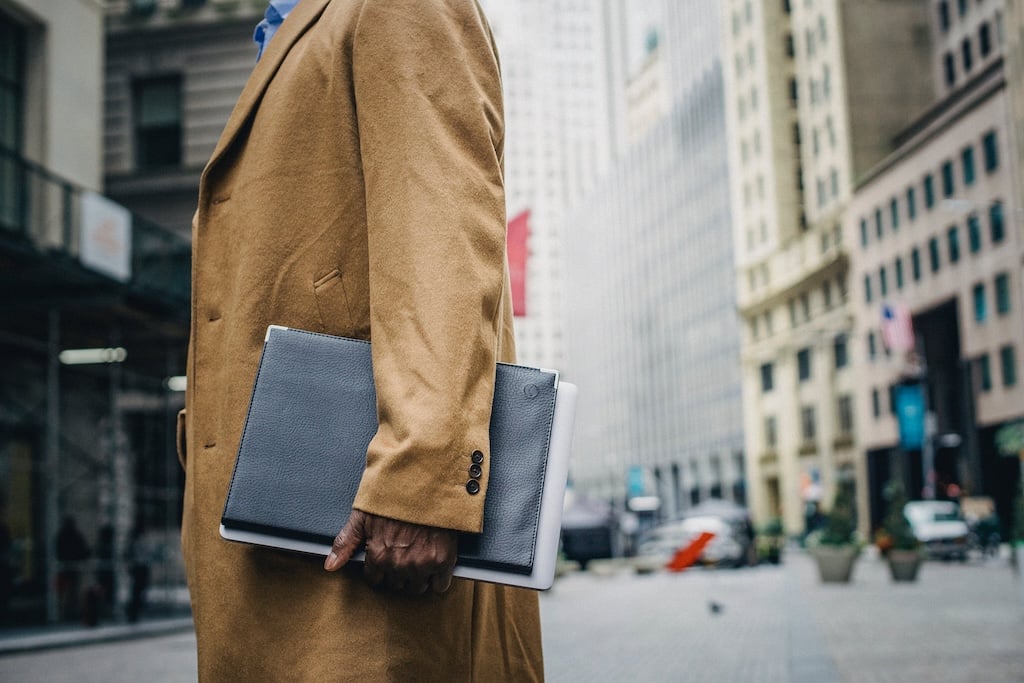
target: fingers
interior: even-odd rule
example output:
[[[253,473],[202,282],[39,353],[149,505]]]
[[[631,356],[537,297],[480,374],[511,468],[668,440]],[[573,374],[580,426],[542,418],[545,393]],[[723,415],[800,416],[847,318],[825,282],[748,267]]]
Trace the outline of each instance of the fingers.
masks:
[[[353,554],[364,541],[365,535],[362,512],[353,511],[343,528],[334,539],[331,551],[324,563],[324,568],[328,571],[335,571],[346,564]]]
[[[372,586],[409,595],[421,595],[429,591],[439,595],[450,588],[454,566],[457,559],[457,535],[453,531],[406,523],[353,510],[349,519],[334,540],[331,551],[324,564],[325,570],[335,571],[346,563],[360,546],[365,544],[364,579]]]

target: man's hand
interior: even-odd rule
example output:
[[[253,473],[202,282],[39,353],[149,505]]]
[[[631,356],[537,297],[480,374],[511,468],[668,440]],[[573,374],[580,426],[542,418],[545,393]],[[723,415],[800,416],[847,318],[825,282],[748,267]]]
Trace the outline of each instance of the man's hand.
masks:
[[[366,579],[372,586],[383,585],[389,589],[410,594],[423,594],[430,588],[436,593],[443,593],[449,589],[457,556],[457,533],[451,530],[408,523],[353,510],[347,522],[334,540],[331,552],[324,564],[325,570],[334,571],[346,564],[359,547],[365,543],[366,557],[364,572]]]

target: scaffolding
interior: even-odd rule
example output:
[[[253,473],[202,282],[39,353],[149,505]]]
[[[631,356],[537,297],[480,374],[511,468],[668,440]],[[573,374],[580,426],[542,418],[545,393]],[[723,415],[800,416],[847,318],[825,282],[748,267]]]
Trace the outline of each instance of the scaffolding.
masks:
[[[138,618],[143,597],[152,609],[188,609],[179,544],[183,474],[175,456],[174,416],[185,402],[179,386],[168,378],[184,375],[189,319],[190,245],[187,237],[149,222],[15,154],[0,150],[0,587],[0,626],[16,627],[61,621]],[[67,349],[122,349],[97,356],[97,363],[73,364]],[[94,255],[97,243],[120,261],[111,266]],[[112,211],[112,219],[92,209]]]

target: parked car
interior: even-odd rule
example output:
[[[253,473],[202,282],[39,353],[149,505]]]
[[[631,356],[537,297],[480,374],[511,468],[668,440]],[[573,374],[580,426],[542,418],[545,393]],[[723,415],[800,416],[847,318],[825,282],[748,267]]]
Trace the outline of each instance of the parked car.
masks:
[[[730,567],[744,566],[756,561],[751,524],[746,509],[724,501],[709,501],[692,509],[681,519],[665,523],[653,528],[641,538],[638,549],[639,555],[667,563],[678,550],[687,546],[703,532],[715,534],[698,559],[701,564]]]
[[[904,515],[910,524],[915,536],[924,546],[928,556],[934,558],[967,560],[969,529],[957,503],[950,501],[909,501],[904,508]]]

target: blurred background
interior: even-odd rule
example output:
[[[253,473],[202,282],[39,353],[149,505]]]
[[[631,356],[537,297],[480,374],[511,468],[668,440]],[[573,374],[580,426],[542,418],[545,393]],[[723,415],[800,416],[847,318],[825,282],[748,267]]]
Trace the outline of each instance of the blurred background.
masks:
[[[859,547],[879,568],[897,550],[968,566],[936,565],[932,590],[957,595],[959,586],[985,584],[994,593],[962,593],[969,604],[1000,606],[999,632],[1020,643],[1023,595],[1011,572],[1024,532],[1020,493],[1024,444],[1024,6],[1020,0],[481,0],[499,45],[505,97],[508,240],[520,363],[559,369],[581,389],[563,537],[564,581],[586,601],[654,574],[704,532],[715,538],[694,557],[698,565],[753,567],[749,579],[693,579],[686,590],[716,606],[731,592],[783,596],[763,613],[798,609],[785,591],[816,590],[817,548]],[[190,303],[190,225],[202,169],[254,64],[253,28],[267,8],[264,0],[0,0],[0,639],[187,616],[188,600],[178,542],[184,476],[175,455],[175,414],[183,406]],[[974,648],[1002,668],[976,680],[1024,680],[1024,660],[1011,650],[996,655]],[[881,606],[891,601],[884,575],[858,568]],[[847,675],[835,642],[829,641],[822,675]],[[570,624],[584,620],[570,601],[547,613]],[[779,674],[742,680],[798,680],[791,656]],[[597,636],[557,648],[592,650]],[[804,631],[782,628],[798,644]]]

